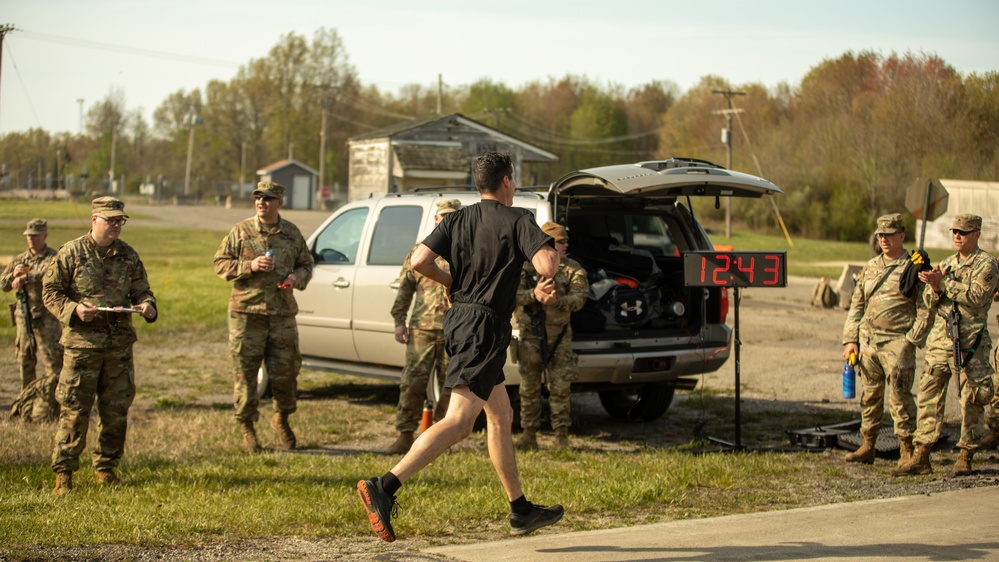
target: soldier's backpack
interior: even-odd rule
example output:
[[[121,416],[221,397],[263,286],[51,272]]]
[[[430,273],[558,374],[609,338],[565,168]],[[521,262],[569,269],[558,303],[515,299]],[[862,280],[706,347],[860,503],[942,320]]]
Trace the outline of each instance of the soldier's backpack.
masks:
[[[45,422],[54,420],[59,416],[60,407],[55,397],[55,390],[58,380],[58,376],[51,376],[36,379],[23,390],[13,402],[10,412],[10,419],[18,418],[25,422]]]
[[[837,306],[839,299],[837,294],[828,278],[823,277],[819,280],[814,289],[812,294],[811,305],[815,307],[824,308],[832,308]]]

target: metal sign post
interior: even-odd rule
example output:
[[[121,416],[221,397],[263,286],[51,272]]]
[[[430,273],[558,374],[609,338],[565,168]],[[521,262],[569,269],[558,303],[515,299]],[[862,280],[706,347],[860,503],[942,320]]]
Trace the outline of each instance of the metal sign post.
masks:
[[[786,287],[786,252],[690,252],[683,255],[684,279],[687,287],[705,287],[732,288],[734,296],[734,326],[733,339],[735,370],[735,409],[734,413],[735,433],[734,443],[710,437],[709,441],[722,445],[729,450],[745,450],[741,438],[741,344],[739,315],[742,287]]]

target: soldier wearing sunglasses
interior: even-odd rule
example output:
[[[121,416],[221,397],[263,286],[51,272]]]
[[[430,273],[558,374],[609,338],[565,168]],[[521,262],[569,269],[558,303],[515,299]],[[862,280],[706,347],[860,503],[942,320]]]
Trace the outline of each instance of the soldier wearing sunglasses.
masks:
[[[957,253],[944,259],[934,269],[920,273],[920,279],[926,283],[923,296],[928,308],[935,317],[927,342],[924,369],[919,382],[917,427],[914,439],[916,451],[910,461],[892,472],[895,477],[931,473],[930,452],[939,436],[943,422],[947,388],[951,377],[957,377],[960,391],[961,433],[957,446],[961,452],[951,472],[952,477],[972,474],[971,462],[974,454],[995,433],[986,426],[986,409],[993,397],[993,368],[989,362],[992,343],[986,328],[991,301],[999,279],[999,261],[978,247],[982,223],[981,216],[963,214],[955,217],[952,227],[953,243]]]

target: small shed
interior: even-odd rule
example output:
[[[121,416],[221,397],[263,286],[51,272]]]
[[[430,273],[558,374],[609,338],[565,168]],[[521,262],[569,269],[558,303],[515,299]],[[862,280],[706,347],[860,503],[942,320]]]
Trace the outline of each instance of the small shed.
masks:
[[[946,189],[948,196],[947,210],[944,214],[932,221],[928,221],[924,245],[927,247],[953,249],[951,228],[955,216],[968,213],[982,216],[983,222],[979,245],[983,249],[994,254],[999,250],[999,182],[976,181],[949,179],[934,180]],[[916,230],[912,238],[917,239],[923,229],[922,221],[917,218]]]
[[[284,159],[256,171],[260,181],[273,181],[286,187],[286,193],[284,203],[284,208],[293,209],[313,209],[316,198],[316,180],[318,176],[318,172],[310,167],[298,161],[291,159]]]
[[[407,121],[351,138],[348,142],[349,162],[349,180],[348,202],[374,195],[410,191],[419,187],[430,187],[471,184],[472,163],[476,157],[489,150],[511,153],[514,159],[515,174],[518,179],[523,178],[521,165],[525,162],[558,162],[558,156],[459,114],[455,113]]]

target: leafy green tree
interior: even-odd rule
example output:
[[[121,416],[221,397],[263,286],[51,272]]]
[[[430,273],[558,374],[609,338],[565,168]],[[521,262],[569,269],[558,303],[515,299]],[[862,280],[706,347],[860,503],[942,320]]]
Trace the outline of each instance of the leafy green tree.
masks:
[[[629,135],[627,117],[620,99],[594,88],[589,88],[583,95],[579,104],[570,117],[569,122],[569,136],[573,141],[568,162],[572,169],[600,166],[631,159],[634,154],[632,139]]]
[[[628,123],[628,131],[632,135],[636,161],[649,160],[654,158],[658,151],[660,134],[663,128],[663,121],[666,113],[680,96],[680,89],[675,83],[664,81],[653,81],[643,85],[629,90],[625,99],[624,108]]]

